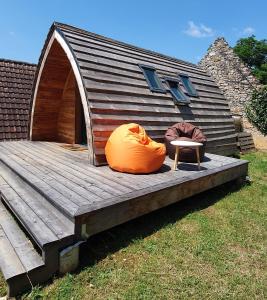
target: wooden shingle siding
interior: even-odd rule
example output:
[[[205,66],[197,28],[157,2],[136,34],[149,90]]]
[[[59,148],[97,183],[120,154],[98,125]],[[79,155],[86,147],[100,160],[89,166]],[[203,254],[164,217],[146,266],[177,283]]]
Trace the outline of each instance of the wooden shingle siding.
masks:
[[[0,59],[0,141],[11,140],[26,139],[27,137],[30,102],[33,81],[36,65],[22,62]]]
[[[202,128],[208,139],[207,147],[210,152],[224,154],[233,154],[236,150],[236,137],[232,117],[225,97],[212,79],[206,72],[196,65],[170,57],[123,43],[63,24],[55,23],[52,27],[50,32],[57,31],[67,44],[73,54],[80,73],[86,94],[90,118],[90,134],[92,134],[93,161],[96,166],[105,162],[104,149],[107,139],[115,128],[124,123],[134,122],[143,125],[153,139],[163,142],[164,134],[168,127],[178,122],[186,121]],[[139,64],[147,65],[155,68],[158,75],[161,79],[165,77],[176,77],[180,73],[187,74],[198,94],[198,97],[189,97],[191,102],[189,106],[176,105],[170,93],[151,92]],[[181,90],[185,91],[183,85]]]

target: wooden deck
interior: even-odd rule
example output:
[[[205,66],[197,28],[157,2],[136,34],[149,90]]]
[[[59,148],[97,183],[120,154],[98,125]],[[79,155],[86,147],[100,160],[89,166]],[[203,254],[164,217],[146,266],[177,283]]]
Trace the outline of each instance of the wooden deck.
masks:
[[[206,154],[205,161],[201,163],[201,171],[198,171],[197,165],[181,163],[177,171],[172,170],[173,161],[167,159],[159,172],[147,175],[140,175],[126,174],[113,171],[108,166],[96,167],[88,164],[88,151],[72,151],[64,148],[62,144],[47,142],[38,142],[21,141],[0,143],[0,187],[2,204],[0,212],[5,217],[6,223],[0,217],[0,232],[4,233],[0,236],[0,266],[9,284],[10,290],[10,295],[15,294],[28,286],[25,274],[29,277],[33,273],[33,284],[46,280],[59,269],[59,251],[89,236],[198,193],[224,183],[246,175],[248,163],[237,159],[210,154]],[[30,266],[27,270],[27,264],[21,264],[26,253],[20,253],[21,245],[13,246],[12,241],[13,232],[7,229],[15,222],[20,225],[35,247],[39,248],[40,258],[34,253],[31,257],[36,263],[36,267]],[[18,261],[11,271],[6,263],[7,259],[14,261],[17,254]],[[3,244],[7,248],[14,249],[13,258],[3,250]],[[37,265],[41,275],[36,276]],[[33,247],[29,246],[29,253],[33,253]],[[26,238],[22,237],[23,243],[26,244]],[[43,264],[39,262],[41,256]],[[13,216],[12,222],[9,213]]]

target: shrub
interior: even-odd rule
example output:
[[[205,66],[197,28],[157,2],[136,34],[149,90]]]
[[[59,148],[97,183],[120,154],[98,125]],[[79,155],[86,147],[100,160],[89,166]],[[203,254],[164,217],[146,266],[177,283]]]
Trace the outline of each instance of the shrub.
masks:
[[[250,101],[246,107],[246,114],[249,120],[259,131],[265,135],[267,135],[267,86],[265,86],[259,90],[255,90]]]

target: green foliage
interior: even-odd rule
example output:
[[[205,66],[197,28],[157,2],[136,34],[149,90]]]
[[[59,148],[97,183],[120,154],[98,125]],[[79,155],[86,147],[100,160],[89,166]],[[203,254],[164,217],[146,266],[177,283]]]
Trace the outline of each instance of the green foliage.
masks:
[[[0,300],[2,296],[3,298],[5,294],[6,296],[7,292],[7,286],[3,283],[5,282],[4,279],[3,275],[1,273],[0,271]]]
[[[252,70],[252,73],[258,78],[261,83],[266,84],[267,84],[267,63],[263,63],[265,64],[262,64],[260,68],[255,68],[257,69]]]
[[[263,88],[258,91],[254,91],[251,100],[248,104],[246,108],[246,114],[251,123],[261,132],[265,135],[267,135],[267,86],[264,86]]]
[[[265,39],[261,40],[257,40],[253,34],[251,37],[246,38],[242,38],[238,40],[234,48],[234,52],[241,58],[241,60],[251,68],[253,74],[259,79],[262,84],[267,84],[267,40]]]
[[[33,287],[33,288],[30,293],[25,295],[25,298],[23,295],[22,299],[26,299],[28,298],[34,300],[39,300],[43,299],[44,295],[42,291],[41,292],[41,288],[40,286],[37,286]]]

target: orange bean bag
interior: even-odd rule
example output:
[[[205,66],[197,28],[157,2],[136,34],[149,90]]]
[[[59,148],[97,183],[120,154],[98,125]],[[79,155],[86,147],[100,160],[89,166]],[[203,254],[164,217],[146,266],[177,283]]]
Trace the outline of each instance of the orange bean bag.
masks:
[[[122,125],[113,131],[108,140],[105,149],[106,158],[109,165],[112,169],[122,172],[132,173],[136,174],[141,173],[150,173],[159,169],[164,162],[166,151],[165,145],[154,141],[146,134],[144,128],[134,123]]]

